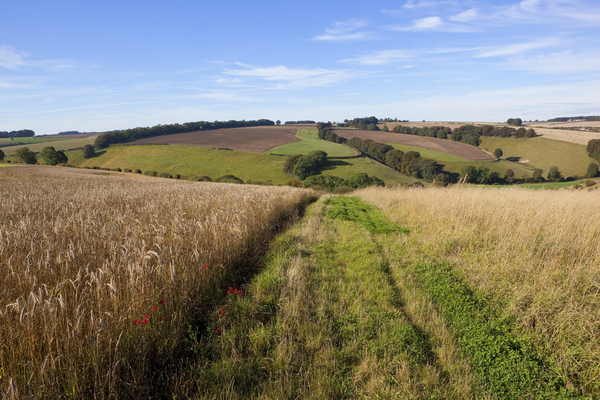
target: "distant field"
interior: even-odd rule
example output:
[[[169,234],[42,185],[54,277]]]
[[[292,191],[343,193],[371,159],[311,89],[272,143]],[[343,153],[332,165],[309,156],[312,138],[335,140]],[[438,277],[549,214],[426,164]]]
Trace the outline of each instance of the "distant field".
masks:
[[[579,131],[558,129],[542,128],[534,127],[537,134],[543,136],[544,138],[562,141],[569,142],[585,146],[590,140],[595,139],[600,139],[600,133],[596,132]]]
[[[52,137],[41,137],[40,138],[32,137],[14,138],[12,142],[11,142],[10,138],[0,138],[0,146],[12,143],[22,143],[26,144],[43,143],[60,141],[71,140],[70,138],[60,137]]]
[[[52,143],[44,142],[41,143],[37,142],[32,143],[23,145],[6,147],[2,148],[6,155],[13,155],[17,149],[24,147],[28,147],[31,151],[36,152],[40,152],[43,148],[47,146],[51,146],[58,150],[65,150],[73,148],[77,148],[82,147],[86,144],[93,144],[95,139],[98,135],[95,135],[84,138],[79,138],[77,139],[52,141]]]
[[[419,147],[446,153],[461,157],[466,158],[472,161],[494,161],[495,157],[479,148],[459,142],[448,140],[389,132],[375,131],[362,131],[351,129],[346,130],[335,130],[335,133],[348,139],[354,137],[358,137],[362,139],[370,139],[378,142],[387,143],[396,143],[406,145]]]
[[[472,161],[468,159],[445,153],[413,146],[402,145],[394,143],[387,143],[395,148],[405,152],[410,151],[416,151],[420,153],[422,157],[432,159],[443,165],[443,170],[452,173],[460,173],[461,169],[467,165],[472,165],[479,168],[484,167],[503,176],[507,169],[512,169],[517,177],[530,177],[532,172],[531,169],[517,163],[504,160],[494,161]]]
[[[296,135],[302,141],[298,142],[290,143],[269,150],[269,153],[274,154],[292,155],[299,154],[307,154],[311,151],[316,150],[322,150],[326,152],[329,157],[346,157],[356,155],[356,152],[351,148],[347,146],[318,139],[317,133],[319,132],[315,129],[299,129]]]
[[[590,163],[594,161],[587,154],[585,146],[558,140],[553,140],[540,137],[534,138],[523,138],[519,139],[509,138],[481,137],[482,141],[480,147],[492,152],[497,148],[501,148],[504,154],[501,158],[508,159],[512,159],[517,162],[523,163],[529,166],[542,169],[545,173],[553,166],[557,166],[564,176],[583,175],[585,174]]]
[[[416,179],[402,174],[384,165],[373,160],[366,156],[363,155],[355,158],[340,160],[329,160],[333,167],[323,171],[321,175],[332,175],[347,179],[358,173],[363,172],[371,176],[375,176],[383,180],[388,186],[397,184],[414,182]]]
[[[454,122],[448,121],[442,122],[430,121],[422,122],[412,121],[407,122],[399,122],[379,123],[378,126],[381,130],[386,124],[391,131],[395,126],[417,127],[420,128],[424,127],[439,126],[449,127],[453,129],[472,123],[470,122]]]
[[[128,142],[131,144],[164,144],[194,146],[209,148],[229,148],[233,150],[240,151],[258,153],[263,153],[271,149],[288,143],[297,142],[301,140],[295,136],[298,129],[311,129],[315,127],[314,123],[304,125],[294,125],[266,126],[231,128],[214,130],[201,131],[159,136]]]

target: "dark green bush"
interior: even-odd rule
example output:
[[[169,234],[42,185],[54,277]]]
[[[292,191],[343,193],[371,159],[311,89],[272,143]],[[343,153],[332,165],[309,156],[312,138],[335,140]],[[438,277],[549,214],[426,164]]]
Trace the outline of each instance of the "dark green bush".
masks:
[[[172,178],[172,175],[168,173],[164,172],[161,173],[157,175],[160,177],[165,178]]]
[[[212,180],[209,176],[203,175],[195,177],[191,180],[197,181],[204,182],[212,182]]]
[[[181,175],[180,174],[176,174],[172,177],[175,179],[180,179],[181,177]]]
[[[136,169],[134,172],[134,173],[139,174],[143,173],[142,172],[140,169]]]
[[[216,182],[227,183],[243,184],[244,183],[243,180],[230,174],[228,174],[218,178],[215,180]]]
[[[123,172],[130,173],[133,171],[130,169],[124,169]]]
[[[155,171],[146,171],[145,170],[144,175],[156,177],[157,176],[157,172]]]

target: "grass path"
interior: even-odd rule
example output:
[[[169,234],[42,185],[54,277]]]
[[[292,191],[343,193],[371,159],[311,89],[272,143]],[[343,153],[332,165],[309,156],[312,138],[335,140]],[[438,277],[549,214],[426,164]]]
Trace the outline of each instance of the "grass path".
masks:
[[[200,341],[204,355],[191,371],[190,386],[201,398],[233,399],[420,398],[459,399],[486,398],[572,398],[560,377],[554,375],[543,351],[517,331],[511,319],[498,313],[464,283],[447,264],[411,263],[400,243],[411,233],[390,221],[377,209],[351,197],[332,197],[318,202],[310,208],[304,220],[275,241],[264,261],[264,269],[240,292],[233,287],[219,310],[215,310],[214,324]]]

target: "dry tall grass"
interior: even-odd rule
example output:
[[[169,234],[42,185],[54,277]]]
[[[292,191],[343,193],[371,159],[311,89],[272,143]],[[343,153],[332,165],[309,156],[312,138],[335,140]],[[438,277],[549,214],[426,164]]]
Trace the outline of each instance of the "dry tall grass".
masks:
[[[60,168],[0,170],[0,338],[0,392],[8,393],[8,397],[28,396],[54,398],[150,397],[157,386],[179,388],[179,382],[172,377],[178,361],[171,358],[181,346],[183,326],[211,308],[216,296],[223,296],[219,285],[236,277],[240,269],[257,263],[253,258],[264,250],[265,242],[285,219],[295,215],[297,208],[312,193],[301,189],[184,182],[170,180],[125,178],[87,175]],[[163,369],[158,372],[154,363],[162,363]]]
[[[368,188],[358,192],[361,198],[385,210],[392,219],[411,229],[411,234],[399,238],[406,249],[406,261],[441,260],[451,261],[473,287],[488,295],[495,304],[516,316],[522,329],[536,338],[552,352],[551,356],[571,388],[585,394],[600,395],[600,191],[528,191],[519,189],[457,188],[403,189]]]

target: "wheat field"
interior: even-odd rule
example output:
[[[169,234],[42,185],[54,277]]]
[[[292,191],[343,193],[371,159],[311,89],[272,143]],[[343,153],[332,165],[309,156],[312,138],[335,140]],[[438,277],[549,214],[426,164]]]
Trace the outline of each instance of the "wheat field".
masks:
[[[254,269],[270,238],[289,220],[293,220],[313,192],[293,188],[188,182],[162,179],[139,179],[88,174],[65,168],[32,167],[0,170],[0,283],[0,392],[11,398],[25,397],[54,398],[148,398],[160,390],[175,396],[186,377],[178,375],[192,325],[201,325],[222,294],[223,285],[238,281]]]
[[[521,189],[494,189],[470,187],[417,189],[395,188],[365,188],[358,195],[366,201],[383,209],[391,219],[410,229],[411,235],[400,237],[398,245],[405,248],[402,262],[406,264],[435,261],[449,261],[471,286],[482,293],[507,315],[514,315],[522,332],[532,337],[544,346],[570,389],[582,394],[600,396],[600,191],[529,191]]]

